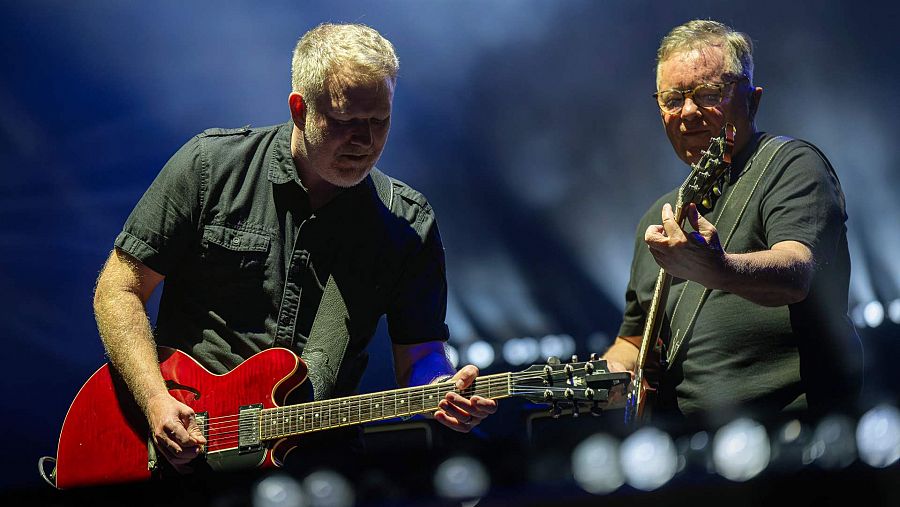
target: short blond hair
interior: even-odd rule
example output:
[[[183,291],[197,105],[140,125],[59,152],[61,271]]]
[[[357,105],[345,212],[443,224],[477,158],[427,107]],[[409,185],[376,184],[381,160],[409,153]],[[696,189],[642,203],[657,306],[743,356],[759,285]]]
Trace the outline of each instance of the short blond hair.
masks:
[[[745,77],[753,84],[753,43],[747,34],[739,32],[720,22],[709,20],[692,20],[674,28],[663,38],[657,53],[657,84],[658,86],[660,64],[675,54],[710,46],[722,48],[724,52],[725,68],[727,74],[734,78]]]
[[[319,96],[337,80],[341,82],[364,83],[378,82],[388,78],[395,82],[399,69],[399,62],[392,44],[377,31],[367,26],[359,24],[338,24],[324,23],[309,31],[300,38],[294,50],[292,60],[292,91],[300,93],[311,107]]]

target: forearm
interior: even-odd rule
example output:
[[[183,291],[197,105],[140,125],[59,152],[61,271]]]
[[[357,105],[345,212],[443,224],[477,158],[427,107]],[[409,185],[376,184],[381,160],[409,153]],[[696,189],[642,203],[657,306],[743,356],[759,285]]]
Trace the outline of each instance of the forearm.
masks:
[[[155,342],[145,308],[146,295],[133,288],[130,282],[136,277],[128,264],[120,257],[110,259],[98,280],[94,298],[94,311],[99,333],[111,363],[123,378],[139,406],[146,413],[147,401],[153,396],[167,391],[159,369]]]
[[[452,375],[456,372],[447,357],[443,342],[435,341],[412,345],[393,345],[393,352],[395,367],[395,373],[398,384],[402,387],[428,384],[438,377],[448,375]]]
[[[603,354],[602,358],[608,362],[608,366],[615,366],[617,370],[620,368],[629,371],[634,371],[638,354],[640,349],[631,341],[636,340],[639,344],[641,337],[635,336],[628,339],[618,336],[612,346]]]
[[[709,287],[733,293],[755,303],[765,306],[781,306],[802,301],[806,297],[814,268],[812,256],[799,255],[796,251],[772,249],[764,251],[740,254],[725,254],[721,276]]]

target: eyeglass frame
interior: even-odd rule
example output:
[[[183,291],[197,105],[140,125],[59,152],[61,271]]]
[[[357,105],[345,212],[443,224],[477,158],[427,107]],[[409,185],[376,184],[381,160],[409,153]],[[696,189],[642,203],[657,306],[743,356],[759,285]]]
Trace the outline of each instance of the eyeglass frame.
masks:
[[[697,90],[703,87],[717,87],[720,92],[726,87],[740,82],[746,78],[749,82],[749,77],[743,75],[735,79],[722,83],[702,83],[691,89],[687,90],[672,88],[656,92],[652,94],[659,108],[663,113],[670,114],[679,114],[684,107],[684,103],[675,111],[670,112],[663,108],[663,105],[659,103],[659,95],[668,92],[678,92],[682,94],[682,100],[692,99]],[[716,107],[721,104],[725,97],[725,92],[716,104],[709,106],[697,106],[700,107],[705,107],[709,108]]]

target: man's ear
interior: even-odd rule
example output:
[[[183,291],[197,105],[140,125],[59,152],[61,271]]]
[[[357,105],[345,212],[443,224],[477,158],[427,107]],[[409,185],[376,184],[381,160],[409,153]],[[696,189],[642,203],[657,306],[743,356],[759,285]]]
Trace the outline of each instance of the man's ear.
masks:
[[[303,130],[305,129],[305,117],[307,110],[305,101],[301,94],[293,91],[289,96],[288,101],[292,119],[294,124],[298,129]]]
[[[762,87],[755,87],[749,95],[748,98],[748,116],[751,122],[753,122],[759,106],[763,91]]]

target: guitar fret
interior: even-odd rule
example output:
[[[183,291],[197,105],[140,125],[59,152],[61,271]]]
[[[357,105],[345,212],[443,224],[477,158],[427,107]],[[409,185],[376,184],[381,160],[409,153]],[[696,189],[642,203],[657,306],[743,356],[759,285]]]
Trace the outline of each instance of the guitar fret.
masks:
[[[323,401],[317,401],[284,407],[276,407],[266,410],[261,414],[260,437],[264,440],[381,420],[402,416],[429,412],[438,408],[440,401],[448,391],[454,391],[466,397],[476,396],[493,399],[510,396],[512,389],[512,377],[510,373],[480,377],[463,391],[457,390],[450,381],[433,385],[428,385]]]

